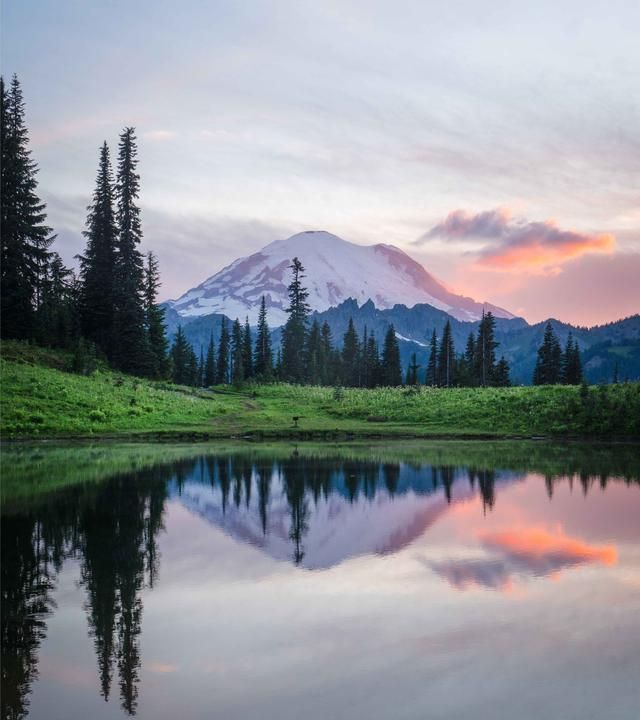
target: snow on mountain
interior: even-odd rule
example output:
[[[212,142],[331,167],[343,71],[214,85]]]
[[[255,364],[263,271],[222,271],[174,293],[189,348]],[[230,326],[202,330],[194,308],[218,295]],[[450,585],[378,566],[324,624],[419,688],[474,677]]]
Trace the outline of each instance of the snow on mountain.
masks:
[[[351,297],[361,304],[371,299],[377,308],[386,309],[400,303],[409,307],[425,302],[461,320],[477,320],[484,309],[491,310],[496,316],[511,318],[512,314],[500,308],[449,292],[446,288],[406,253],[393,245],[381,244],[366,246],[351,243],[325,231],[307,231],[283,240],[274,241],[261,250],[247,257],[240,258],[169,304],[183,317],[194,317],[220,312],[231,318],[248,316],[252,324],[256,323],[261,299],[264,294],[268,308],[270,324],[275,327],[286,322],[287,288],[290,278],[289,264],[296,255],[305,267],[311,310],[323,311]]]

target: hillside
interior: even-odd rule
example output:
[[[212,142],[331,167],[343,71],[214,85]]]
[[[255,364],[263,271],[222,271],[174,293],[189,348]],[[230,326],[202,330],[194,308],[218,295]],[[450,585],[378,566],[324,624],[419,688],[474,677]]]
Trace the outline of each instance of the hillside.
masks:
[[[198,390],[158,382],[144,381],[102,368],[89,377],[68,373],[70,356],[15,343],[3,343],[0,367],[2,386],[0,430],[3,438],[127,436],[175,438],[223,438],[236,437],[304,439],[338,437],[519,437],[546,436],[640,437],[640,383],[628,383],[585,390],[564,386],[525,388],[423,389],[381,388],[376,390],[319,388],[284,385],[249,386],[240,391],[227,387]]]

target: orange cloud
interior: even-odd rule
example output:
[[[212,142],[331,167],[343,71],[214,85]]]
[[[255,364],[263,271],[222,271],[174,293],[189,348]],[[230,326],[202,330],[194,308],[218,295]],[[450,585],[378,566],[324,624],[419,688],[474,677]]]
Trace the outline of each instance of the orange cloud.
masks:
[[[561,229],[554,220],[532,221],[517,217],[506,207],[473,214],[462,210],[455,210],[416,242],[421,243],[437,236],[458,243],[479,243],[477,250],[470,252],[475,257],[477,266],[500,270],[510,270],[517,268],[539,272],[558,272],[560,264],[589,253],[612,253],[616,246],[615,236],[608,234],[597,234]]]

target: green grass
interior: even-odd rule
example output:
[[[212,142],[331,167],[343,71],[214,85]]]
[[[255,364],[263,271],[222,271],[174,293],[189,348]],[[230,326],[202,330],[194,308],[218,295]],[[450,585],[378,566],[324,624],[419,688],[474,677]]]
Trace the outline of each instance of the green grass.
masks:
[[[265,439],[283,437],[304,439],[330,436],[381,437],[516,437],[549,436],[640,437],[640,382],[588,389],[586,395],[578,388],[565,386],[500,388],[420,389],[384,388],[373,390],[347,389],[337,394],[333,388],[305,387],[280,384],[250,387],[238,391],[228,387],[201,390],[136,379],[101,368],[88,378],[64,371],[70,366],[70,356],[18,343],[3,343],[0,369],[2,383],[0,432],[4,438],[35,438],[150,435],[172,437],[228,438],[250,435]],[[293,416],[299,416],[298,428],[294,428]]]

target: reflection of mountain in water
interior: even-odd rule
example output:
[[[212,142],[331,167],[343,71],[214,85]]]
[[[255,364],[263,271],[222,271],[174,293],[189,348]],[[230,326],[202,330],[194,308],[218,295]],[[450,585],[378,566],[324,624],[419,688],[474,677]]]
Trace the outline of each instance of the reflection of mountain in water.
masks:
[[[227,460],[200,463],[188,481],[174,486],[172,492],[179,495],[183,505],[238,540],[256,546],[275,559],[294,561],[309,569],[329,568],[351,557],[366,554],[390,554],[404,547],[422,534],[446,509],[448,504],[467,500],[480,492],[486,505],[492,507],[495,482],[510,482],[521,476],[507,471],[476,471],[452,467],[416,466],[405,464],[313,462],[299,458],[276,465],[239,467]]]
[[[163,528],[166,498],[171,496],[236,539],[253,544],[276,559],[288,559],[307,568],[325,568],[362,553],[394,553],[420,535],[452,503],[461,502],[479,493],[486,511],[495,505],[495,487],[524,477],[522,473],[474,469],[456,465],[435,466],[302,457],[295,453],[279,461],[259,460],[242,455],[189,459],[117,475],[105,481],[70,487],[3,514],[1,526],[1,563],[2,717],[23,718],[28,714],[29,696],[38,672],[38,650],[47,630],[47,620],[55,610],[56,581],[68,557],[78,560],[88,627],[97,659],[96,690],[108,701],[117,682],[122,710],[129,715],[136,714],[141,657],[140,640],[143,624],[143,593],[156,585],[160,563],[156,541]],[[482,568],[470,564],[433,568],[452,584],[484,581],[493,585],[502,583],[515,562],[519,569],[524,561],[521,547],[515,555],[502,538],[493,538],[492,543],[501,542],[501,565]],[[596,476],[575,468],[582,491],[587,494],[594,485],[605,490],[610,478],[602,471]],[[546,481],[550,498],[556,482],[573,479],[569,474],[547,476]],[[567,556],[566,545],[560,545],[564,565],[581,560]],[[629,484],[639,482],[636,474],[617,477]]]

